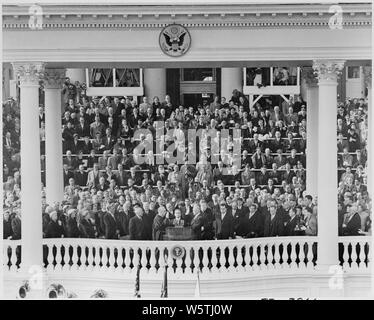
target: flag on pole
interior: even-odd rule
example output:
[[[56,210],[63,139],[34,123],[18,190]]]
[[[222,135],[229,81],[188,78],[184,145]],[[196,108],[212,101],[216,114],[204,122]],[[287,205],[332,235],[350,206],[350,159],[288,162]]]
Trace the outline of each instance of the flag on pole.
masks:
[[[167,267],[169,266],[165,265],[164,270],[164,277],[162,285],[161,294],[161,298],[168,298],[168,291],[167,274]]]
[[[200,282],[199,275],[199,271],[197,268],[197,278],[195,288],[195,293],[194,297],[196,298],[200,298]]]
[[[140,262],[137,267],[136,279],[135,286],[135,292],[134,296],[137,298],[140,298],[141,297],[140,292]]]

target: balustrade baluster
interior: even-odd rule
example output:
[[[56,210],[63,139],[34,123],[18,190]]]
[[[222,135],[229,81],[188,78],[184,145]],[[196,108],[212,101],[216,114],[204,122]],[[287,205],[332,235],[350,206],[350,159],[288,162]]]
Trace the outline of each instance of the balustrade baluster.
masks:
[[[143,273],[147,271],[147,254],[148,248],[144,247],[139,249],[141,250],[141,265],[142,271]]]
[[[259,245],[255,244],[257,245],[250,245],[248,252],[249,252],[249,256],[251,256],[252,266],[252,270],[254,270],[255,271],[260,269],[259,263],[260,255],[260,251],[258,251],[263,249],[259,247],[261,246]],[[251,255],[252,253],[252,257]]]
[[[307,241],[307,267],[311,269],[315,268],[314,267],[313,259],[314,257],[313,250],[313,246],[314,242],[313,241],[309,241],[308,243]]]
[[[362,243],[358,241],[357,244],[359,252],[358,254],[358,258],[359,262],[358,267],[361,269],[366,267],[364,260],[365,260],[364,249],[365,243]]]
[[[130,247],[126,247],[125,250],[125,266],[124,271],[129,272],[131,272],[131,258],[130,253],[131,249]]]
[[[48,245],[48,250],[47,261],[48,265],[47,266],[47,270],[50,271],[54,270],[54,266],[53,264],[54,260],[54,256],[53,251],[55,250],[55,246],[53,245]]]
[[[71,244],[70,247],[72,251],[72,256],[71,261],[72,263],[70,267],[71,270],[77,270],[78,268],[78,263],[77,246],[78,248],[77,244]]]
[[[133,265],[133,268],[131,268],[130,272],[134,271],[133,270],[137,271],[138,266],[140,262],[139,252],[138,251],[138,247],[131,248],[133,249],[133,257],[132,261]]]
[[[259,258],[260,262],[260,269],[262,270],[266,270],[268,268],[266,264],[265,265],[266,257],[265,250],[267,250],[267,244],[265,243],[259,245],[260,247],[260,254]]]
[[[230,247],[229,245],[227,246],[228,250],[228,265],[227,272],[236,270],[234,263],[235,264],[234,250],[235,251],[237,252],[237,247],[235,246]]]
[[[62,271],[62,256],[61,252],[62,244],[57,244],[56,247],[56,252],[55,261],[56,259],[55,271]]]
[[[190,247],[186,247],[185,262],[185,273],[188,274],[192,274],[193,269],[192,268],[192,263],[193,261],[191,256],[193,253],[193,249]]]
[[[275,268],[273,262],[275,253],[274,252],[275,248],[275,244],[271,243],[268,246],[268,252],[267,256],[268,264],[268,269],[273,269]]]
[[[102,247],[102,265],[101,270],[106,271],[108,270],[108,260],[109,262],[108,256],[108,252],[109,248],[105,245],[103,246]]]
[[[352,246],[352,250],[351,257],[352,261],[351,266],[352,269],[357,270],[358,268],[358,263],[357,246],[357,242],[355,241],[353,241],[351,242]]]
[[[116,267],[115,269],[115,263],[116,261],[115,256],[115,252],[116,248],[113,246],[109,246],[107,250],[107,251],[109,255],[109,270],[111,271],[115,271]]]
[[[86,270],[88,271],[92,271],[94,267],[93,265],[94,261],[94,256],[93,252],[94,250],[94,246],[89,244],[88,246],[87,244],[87,263]]]
[[[219,270],[217,267],[218,262],[217,255],[217,247],[218,246],[214,245],[210,248],[212,249],[211,264],[212,265],[210,270],[211,272],[215,272]]]
[[[342,242],[343,254],[343,265],[342,263],[343,269],[349,269],[350,267],[349,259],[350,257],[348,250],[348,243],[344,242]]]
[[[283,244],[278,242],[275,242],[274,245],[274,255],[273,253],[274,262],[273,267],[276,269],[282,268],[282,265],[280,263],[280,251],[282,247],[283,249]]]
[[[96,271],[100,270],[101,267],[100,266],[101,259],[100,256],[100,246],[98,245],[93,247],[95,248],[95,256],[94,258],[95,268]]]
[[[10,269],[12,271],[17,271],[17,245],[12,245],[10,246],[11,250],[11,254],[10,259],[11,264]]]
[[[293,268],[297,268],[296,257],[297,259],[296,248],[296,243],[291,242],[289,243],[290,247],[290,267]]]
[[[157,273],[157,270],[156,265],[157,261],[156,257],[157,247],[151,247],[150,250],[150,257],[149,261],[150,267],[148,270],[148,272]]]

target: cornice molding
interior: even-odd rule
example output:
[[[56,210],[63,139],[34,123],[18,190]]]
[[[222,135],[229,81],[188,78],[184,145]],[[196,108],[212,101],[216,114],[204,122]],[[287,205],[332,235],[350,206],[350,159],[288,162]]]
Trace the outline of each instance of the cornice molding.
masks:
[[[252,5],[174,6],[109,6],[84,6],[80,5],[74,6],[42,6],[42,28],[47,29],[94,28],[162,28],[171,23],[175,22],[190,28],[212,27],[239,28],[243,27],[260,28],[298,28],[302,27],[321,28],[328,28],[329,22],[334,13],[329,13],[329,5],[313,5],[309,4],[297,5]],[[343,15],[342,28],[370,27],[372,23],[371,18],[372,10],[370,4],[341,4]],[[24,29],[30,29],[28,24],[29,18],[28,7],[4,6],[3,11],[3,28],[15,30]]]
[[[256,21],[242,22],[213,22],[179,23],[188,28],[202,28],[200,27],[209,28],[239,28],[289,28],[329,28],[328,20],[323,22],[319,21],[266,21],[260,22]],[[42,25],[42,29],[105,29],[130,28],[149,29],[157,29],[162,28],[170,24],[170,22],[166,23],[149,23],[141,22],[143,23],[105,22],[73,22],[63,21],[65,22],[43,23]],[[35,31],[30,29],[28,23],[16,22],[9,23],[4,21],[3,26],[4,30],[26,30]],[[370,19],[367,21],[343,21],[342,24],[343,28],[366,27],[371,27],[372,23]]]
[[[256,48],[252,47],[234,48],[220,48],[204,47],[198,48],[177,59],[178,63],[185,61],[249,61],[253,60],[260,61],[300,61],[298,60],[310,61],[317,59],[367,60],[370,60],[372,55],[371,47],[363,44],[363,47],[333,47],[329,48],[313,47],[301,47],[296,50],[294,48],[266,47]],[[30,50],[20,49],[3,49],[3,62],[24,61],[34,61],[38,59],[47,62],[56,62],[67,63],[78,62],[84,64],[96,63],[100,61],[113,63],[120,62],[139,63],[139,52],[147,53],[142,56],[142,62],[171,62],[176,61],[165,55],[161,54],[158,47],[146,46],[140,46],[135,48],[123,47],[125,48],[111,47],[89,48],[82,47],[77,49],[34,49]]]

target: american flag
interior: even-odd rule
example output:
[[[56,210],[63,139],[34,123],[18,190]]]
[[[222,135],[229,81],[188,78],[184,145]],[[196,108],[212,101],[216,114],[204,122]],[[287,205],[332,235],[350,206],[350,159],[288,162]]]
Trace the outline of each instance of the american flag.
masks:
[[[140,262],[137,267],[136,281],[135,284],[135,293],[134,295],[136,298],[140,298],[141,297],[140,292],[140,267],[141,269]]]
[[[164,277],[162,285],[161,294],[161,298],[168,298],[168,292],[167,275],[167,266],[165,266],[164,269]]]

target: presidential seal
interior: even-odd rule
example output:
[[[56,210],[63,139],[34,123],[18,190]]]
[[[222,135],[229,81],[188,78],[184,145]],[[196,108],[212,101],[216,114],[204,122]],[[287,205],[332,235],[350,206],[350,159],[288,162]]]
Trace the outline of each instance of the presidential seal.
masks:
[[[178,245],[174,246],[171,250],[171,257],[175,259],[183,259],[183,258],[185,255],[185,249],[182,247]]]
[[[172,24],[165,27],[161,32],[159,38],[159,43],[160,47],[164,53],[172,57],[178,57],[183,55],[189,50],[191,42],[191,37],[187,29],[181,25],[177,24]]]

